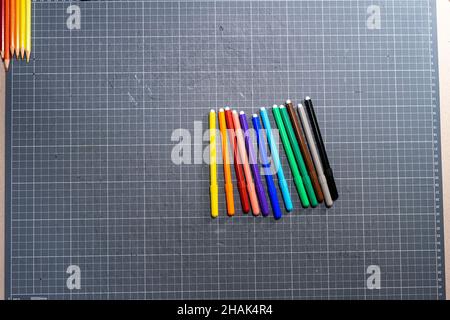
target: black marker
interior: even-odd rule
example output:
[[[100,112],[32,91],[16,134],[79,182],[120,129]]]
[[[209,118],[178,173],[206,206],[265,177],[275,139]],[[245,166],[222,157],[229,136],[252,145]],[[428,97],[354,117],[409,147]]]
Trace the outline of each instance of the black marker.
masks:
[[[307,112],[308,116],[316,143],[317,149],[318,149],[321,160],[323,166],[324,174],[326,178],[330,193],[333,201],[337,200],[339,196],[335,182],[332,170],[330,166],[325,147],[320,130],[312,102],[310,97],[305,97],[305,108]]]

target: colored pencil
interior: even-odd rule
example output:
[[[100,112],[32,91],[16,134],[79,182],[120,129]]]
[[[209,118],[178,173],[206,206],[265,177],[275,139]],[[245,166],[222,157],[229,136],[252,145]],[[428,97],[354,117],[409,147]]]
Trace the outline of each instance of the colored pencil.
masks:
[[[274,106],[272,110],[274,115],[275,121],[279,130],[282,142],[291,170],[295,186],[303,207],[307,208],[307,207],[311,206],[299,171],[297,165],[286,131],[281,116],[280,110],[278,106]]]
[[[216,164],[217,166],[216,155],[216,115],[214,110],[211,110],[209,115],[210,135],[210,181],[211,179],[210,186],[211,214],[212,217],[215,218],[219,216],[218,207],[218,190],[217,175],[217,171]]]
[[[239,117],[241,127],[244,133],[244,137],[250,165],[251,171],[252,171],[256,190],[262,215],[267,217],[270,213],[269,204],[267,199],[262,181],[260,174],[257,160],[251,139],[250,134],[248,122],[245,113],[241,110]]]
[[[266,131],[267,138],[271,152],[271,154],[276,171],[278,179],[278,183],[282,194],[285,206],[285,210],[289,212],[293,210],[293,206],[288,186],[287,182],[285,178],[278,151],[273,135],[268,114],[265,108],[261,108],[260,113],[263,124]]]
[[[11,27],[11,31],[10,52],[11,56],[13,56],[15,51],[16,37],[16,2],[20,0],[11,0],[10,5],[11,14],[10,19]]]
[[[317,199],[315,195],[314,189],[304,162],[292,125],[290,120],[289,115],[285,106],[280,106],[280,111],[283,123],[286,130],[289,141],[292,148],[303,183],[310,201],[311,207],[315,208],[318,204]]]
[[[11,8],[12,16],[15,16],[14,23],[11,24],[11,29],[14,30],[14,35],[15,49],[12,55],[15,53],[17,59],[19,59],[20,49],[20,36],[21,18],[21,14],[20,10],[21,8],[20,4],[20,0],[10,0],[16,2],[14,10],[12,9]]]
[[[222,148],[223,165],[225,182],[225,194],[226,196],[227,214],[232,217],[235,213],[233,187],[231,175],[230,163],[228,145],[227,130],[224,109],[220,109],[218,114],[219,118],[219,126],[221,134]]]
[[[325,203],[327,207],[332,207],[333,203],[325,175],[323,170],[322,163],[320,158],[309,122],[308,117],[304,108],[303,105],[299,104],[297,109],[308,143],[317,173],[319,181],[324,197]]]
[[[226,123],[231,143],[232,143],[234,160],[234,165],[237,182],[237,186],[240,198],[242,209],[245,214],[248,214],[250,210],[250,205],[244,177],[243,166],[239,155],[234,127],[233,119],[231,110],[227,107],[225,110],[225,115]]]
[[[314,165],[307,143],[305,136],[304,138],[303,130],[300,123],[293,104],[291,100],[286,100],[286,107],[290,117],[297,140],[299,144],[303,159],[305,163],[313,186],[318,203],[322,203],[324,199],[323,195]]]
[[[325,146],[320,130],[319,126],[314,109],[312,101],[310,97],[305,97],[305,107],[310,123],[313,134],[314,135],[320,158],[322,162],[324,172],[327,182],[331,196],[334,201],[338,199],[338,193],[335,181],[331,167],[328,158]]]
[[[32,22],[31,11],[31,7],[32,5],[31,0],[26,0],[26,37],[25,50],[27,62],[29,62],[31,53],[31,45],[32,47],[31,38],[31,26]]]
[[[261,213],[257,195],[249,163],[248,158],[246,151],[244,139],[242,130],[240,124],[239,116],[236,110],[233,110],[232,114],[236,137],[237,145],[241,161],[242,161],[248,194],[249,194],[250,204],[252,208],[253,215],[257,216]]]
[[[4,44],[5,46],[4,40],[5,22],[5,0],[0,0],[0,20],[1,18],[0,25],[1,43],[1,48],[0,53],[3,60],[4,57]]]
[[[25,55],[26,35],[26,28],[27,30],[26,22],[27,18],[26,7],[26,0],[20,0],[20,48],[21,58],[24,59]]]
[[[271,165],[266,151],[262,129],[260,121],[258,115],[254,114],[252,120],[253,126],[256,132],[257,137],[257,141],[258,147],[262,162],[262,166],[264,170],[268,192],[274,216],[275,219],[277,220],[281,219],[282,215],[280,205],[278,199],[277,192],[274,181],[272,175],[271,169]]]
[[[4,57],[5,69],[7,70],[9,69],[10,61],[10,49],[9,51],[10,45],[10,29],[11,25],[10,24],[10,13],[11,15],[10,8],[10,1],[12,0],[5,0],[5,38],[4,53]]]

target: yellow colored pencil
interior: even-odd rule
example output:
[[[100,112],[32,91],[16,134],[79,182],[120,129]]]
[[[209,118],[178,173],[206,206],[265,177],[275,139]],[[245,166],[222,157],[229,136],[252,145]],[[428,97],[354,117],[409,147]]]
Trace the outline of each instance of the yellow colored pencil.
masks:
[[[11,23],[11,31],[13,35],[11,38],[11,41],[14,41],[14,51],[13,55],[15,53],[17,59],[19,59],[20,45],[20,21],[21,17],[20,12],[20,1],[22,0],[12,0],[11,3],[15,1],[14,11],[12,10],[13,8],[11,7],[11,15],[15,16],[14,20],[14,24]]]
[[[211,214],[212,218],[217,218],[219,214],[218,209],[218,193],[217,170],[217,162],[216,155],[217,157],[216,148],[216,113],[212,109],[209,115],[210,133],[210,180],[211,178],[210,186],[211,208]]]
[[[26,37],[25,50],[27,62],[29,62],[31,53],[31,25],[32,21],[31,12],[31,0],[26,0]]]
[[[21,58],[23,59],[25,55],[26,32],[26,19],[27,21],[26,14],[26,0],[20,0],[20,14],[21,12],[20,19],[20,44]]]

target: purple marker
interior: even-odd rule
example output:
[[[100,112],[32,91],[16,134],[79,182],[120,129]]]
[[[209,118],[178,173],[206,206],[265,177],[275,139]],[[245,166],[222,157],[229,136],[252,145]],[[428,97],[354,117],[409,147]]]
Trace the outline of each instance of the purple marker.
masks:
[[[266,196],[261,177],[260,177],[258,164],[249,134],[249,126],[246,117],[245,113],[241,110],[239,117],[242,129],[244,133],[246,148],[248,153],[250,166],[254,177],[255,187],[259,202],[261,210],[263,216],[268,216],[270,213],[269,204]]]

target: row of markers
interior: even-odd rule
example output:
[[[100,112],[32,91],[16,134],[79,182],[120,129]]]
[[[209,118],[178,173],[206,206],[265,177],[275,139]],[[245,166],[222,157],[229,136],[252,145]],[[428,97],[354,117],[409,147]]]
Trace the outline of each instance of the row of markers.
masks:
[[[269,197],[267,198],[260,173],[257,158],[251,139],[246,114],[225,108],[220,110],[218,115],[221,138],[227,214],[232,217],[235,213],[233,189],[231,174],[230,156],[228,152],[228,137],[233,151],[235,172],[238,190],[243,212],[248,213],[252,211],[255,216],[261,215],[266,216],[270,215],[271,208],[275,219],[281,219],[282,211],[278,198],[272,170],[265,144],[267,140],[286,212],[293,211],[293,204],[281,163],[277,146],[271,126],[268,113],[265,108],[260,108],[260,115],[253,114],[252,121],[267,187]],[[289,99],[285,105],[272,107],[272,111],[293,177],[294,184],[302,205],[305,208],[318,206],[323,201],[329,209],[338,198],[338,193],[311,98],[306,97],[303,105],[299,104],[296,108]],[[210,130],[210,177],[211,215],[214,219],[219,216],[219,208],[218,199],[219,189],[217,179],[216,112],[212,109],[209,116]]]
[[[17,59],[25,59],[29,62],[31,51],[32,13],[32,4],[31,0],[0,0],[0,15],[1,19],[0,24],[1,56],[4,62],[5,70],[9,70],[10,62],[15,55]]]

